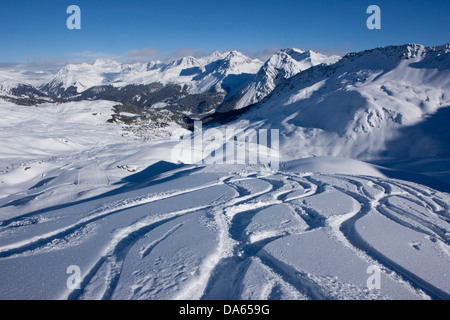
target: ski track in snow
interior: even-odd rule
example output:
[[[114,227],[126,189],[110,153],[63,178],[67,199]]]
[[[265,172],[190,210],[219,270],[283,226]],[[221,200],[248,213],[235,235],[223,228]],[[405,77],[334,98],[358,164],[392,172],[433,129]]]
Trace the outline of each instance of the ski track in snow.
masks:
[[[124,298],[169,299],[382,299],[386,298],[435,299],[448,299],[450,295],[450,273],[430,277],[426,274],[450,271],[450,196],[425,187],[405,182],[365,176],[280,173],[269,175],[255,171],[247,174],[228,174],[214,181],[172,192],[147,193],[147,187],[136,191],[129,198],[121,199],[114,196],[102,203],[75,205],[77,220],[69,223],[63,215],[65,208],[37,214],[27,214],[2,223],[0,232],[12,237],[17,236],[17,241],[0,245],[0,271],[27,257],[43,255],[50,252],[70,255],[71,249],[98,240],[98,248],[89,253],[90,260],[82,270],[81,289],[68,290],[63,282],[52,294],[57,299],[120,299]],[[295,247],[295,242],[322,236],[336,244],[340,250],[363,266],[377,265],[382,273],[382,285],[386,284],[387,290],[369,290],[363,281],[370,276],[364,273],[344,279],[325,270],[334,264],[340,275],[343,271],[340,262],[330,259],[327,268],[322,265],[310,271],[311,261],[295,260],[297,256],[283,253],[285,245],[302,257],[302,247]],[[378,233],[382,239],[384,230],[392,224],[392,228],[403,228],[418,238],[414,242],[395,244],[401,247],[407,245],[411,253],[404,258],[393,256],[388,243],[371,240],[371,235]],[[182,233],[198,233],[193,224],[202,226],[196,241],[205,252],[186,254],[186,259],[178,257],[186,250],[183,243],[178,243]],[[6,288],[0,291],[0,297],[8,298],[7,288],[13,286],[6,275],[1,280]],[[27,231],[44,225],[46,232],[27,238]],[[162,250],[174,247],[173,256],[162,256]],[[381,223],[372,227],[365,220],[372,219]],[[438,256],[436,261],[425,261],[428,255]],[[435,270],[432,263],[443,263],[442,267]],[[324,249],[320,257],[325,259],[329,253]],[[416,264],[423,264],[422,269],[415,269]],[[328,196],[329,203],[320,200]],[[173,210],[167,207],[167,203],[173,204]],[[98,228],[102,230],[101,234],[95,233]],[[60,269],[65,272],[66,264]]]

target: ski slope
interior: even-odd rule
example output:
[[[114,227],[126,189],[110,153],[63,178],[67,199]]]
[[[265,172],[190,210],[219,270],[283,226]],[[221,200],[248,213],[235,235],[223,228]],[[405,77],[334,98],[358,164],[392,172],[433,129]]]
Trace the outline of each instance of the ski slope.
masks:
[[[71,201],[61,197],[77,189],[47,178],[13,200],[7,197],[0,200],[0,298],[5,299],[355,299],[448,299],[450,295],[449,266],[450,195],[413,183],[385,178],[381,175],[360,175],[301,172],[301,166],[282,166],[280,172],[267,172],[255,166],[233,165],[176,165],[165,162],[157,162],[144,171],[132,174],[108,191],[98,195],[86,197],[81,194]],[[80,289],[69,289],[67,269],[76,265],[81,271]],[[381,270],[380,289],[368,289],[367,284],[371,265]]]

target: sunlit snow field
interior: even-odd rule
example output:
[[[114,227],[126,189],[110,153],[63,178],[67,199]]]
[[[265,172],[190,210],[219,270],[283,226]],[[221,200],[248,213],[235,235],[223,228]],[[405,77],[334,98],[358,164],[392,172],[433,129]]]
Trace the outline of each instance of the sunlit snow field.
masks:
[[[264,165],[228,165],[182,164],[172,158],[175,142],[169,138],[144,141],[124,133],[120,125],[106,123],[114,103],[97,101],[33,107],[20,107],[3,101],[1,106],[4,115],[0,121],[0,298],[7,299],[448,299],[450,295],[450,195],[413,182],[390,179],[376,166],[352,159],[323,157],[281,162],[278,171],[270,171]],[[69,266],[77,266],[81,272],[80,289],[68,286]],[[379,289],[367,287],[373,266],[380,271]]]

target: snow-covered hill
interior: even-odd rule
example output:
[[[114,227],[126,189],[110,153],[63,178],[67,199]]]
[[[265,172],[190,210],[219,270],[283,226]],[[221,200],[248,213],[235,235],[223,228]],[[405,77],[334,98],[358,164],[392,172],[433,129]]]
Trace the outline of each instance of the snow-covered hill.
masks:
[[[2,94],[0,128],[0,299],[427,299],[450,299],[450,189],[432,180],[439,174],[450,174],[448,121],[450,101],[450,45],[432,48],[406,44],[349,54],[334,63],[325,57],[295,49],[278,52],[264,65],[237,52],[216,53],[201,59],[187,57],[168,63],[124,65],[108,60],[60,70],[61,82],[51,82],[57,96],[36,84],[44,78],[29,74],[3,74],[8,91]],[[224,103],[237,119],[222,113],[223,127],[212,121],[199,133],[184,129],[182,116],[195,118],[206,113],[215,114]],[[207,164],[219,154],[223,144],[237,152],[230,163]],[[234,106],[252,87],[256,104],[240,109]],[[268,137],[262,129],[279,129],[279,149],[276,139],[260,146]],[[260,162],[250,164],[247,157],[256,154]],[[266,159],[280,161],[278,166],[267,166]],[[410,172],[427,167],[426,175]],[[360,160],[384,160],[373,165]],[[181,145],[191,148],[184,154]],[[31,75],[37,82],[26,80]]]
[[[255,167],[237,166],[187,166],[158,162],[135,174],[116,167],[116,179],[111,174],[115,163],[129,163],[143,155],[157,154],[161,149],[120,147],[91,151],[89,159],[81,155],[32,164],[27,172],[38,170],[47,173],[24,193],[19,193],[0,200],[0,298],[6,299],[331,299],[448,299],[450,295],[448,267],[450,260],[449,234],[450,196],[417,184],[384,178],[382,174],[368,175],[355,174],[354,163],[348,165],[353,168],[353,175],[305,173],[301,163],[282,165],[283,169],[276,173],[264,172]],[[374,271],[379,272],[378,289],[368,286]],[[80,270],[79,288],[73,286],[73,270]],[[121,171],[125,178],[116,181]]]
[[[444,122],[443,116],[448,120],[446,108],[450,106],[450,44],[441,47],[427,48],[420,45],[393,46],[349,54],[333,65],[321,65],[310,68],[280,83],[265,100],[240,117],[232,126],[242,128],[274,128],[281,130],[281,149],[285,157],[341,156],[369,160],[392,157],[405,158],[444,155],[448,155],[448,135],[442,131]],[[439,126],[429,125],[436,122],[436,116],[442,120]],[[407,138],[406,133],[417,138],[406,143]]]
[[[9,108],[9,116],[1,122],[0,225],[0,298],[5,299],[414,299],[448,299],[450,295],[448,267],[450,262],[450,195],[412,182],[387,178],[383,168],[347,158],[321,157],[282,162],[278,171],[269,171],[265,166],[238,164],[206,165],[201,162],[191,165],[178,163],[173,153],[179,142],[166,139],[144,141],[127,137],[117,124],[105,122],[113,106],[111,102],[92,101],[39,106],[24,118],[26,107],[3,102],[2,109]],[[80,271],[79,288],[73,277],[75,269]],[[371,287],[374,271],[378,275],[376,288]]]

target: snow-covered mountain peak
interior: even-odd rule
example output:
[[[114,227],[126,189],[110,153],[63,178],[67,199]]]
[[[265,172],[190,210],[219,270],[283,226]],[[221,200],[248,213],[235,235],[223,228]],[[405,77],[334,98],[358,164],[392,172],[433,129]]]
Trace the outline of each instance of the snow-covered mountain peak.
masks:
[[[283,49],[278,52],[283,52],[287,54],[292,56],[296,54],[302,54],[306,52],[305,50],[297,48],[285,48],[287,49]]]
[[[277,77],[280,72],[284,78],[288,78],[315,65],[324,64],[333,64],[342,58],[338,56],[327,56],[311,50],[305,51],[300,49],[290,48],[288,49],[284,49],[277,52],[267,61],[261,71],[261,72],[272,73]]]
[[[235,58],[239,58],[245,59],[249,58],[240,52],[236,50],[232,50],[227,53],[226,59],[230,59],[228,60]]]
[[[284,80],[289,78],[313,66],[321,64],[332,64],[341,59],[341,57],[335,56],[328,57],[328,56],[312,51],[306,51],[294,48],[287,48],[275,52],[264,64],[258,72],[253,83],[249,87],[247,91],[236,105],[236,109],[240,109],[260,101],[270,94],[275,87]]]
[[[215,77],[221,77],[229,75],[248,74],[256,74],[259,70],[263,64],[260,60],[251,58],[238,51],[234,50],[226,52],[215,51],[210,55],[206,57],[198,59],[198,62],[200,62],[203,74],[203,78],[207,76],[207,74],[215,75]]]
[[[66,90],[71,87],[76,87],[76,92],[80,93],[92,87],[109,84],[123,77],[123,75],[131,71],[136,70],[137,65],[124,65],[113,60],[99,59],[91,64],[87,63],[75,64],[69,64],[65,66],[55,75],[51,81],[41,88],[54,93]],[[143,67],[141,64],[137,70]]]
[[[185,68],[200,66],[200,65],[199,61],[195,58],[191,56],[187,56],[189,57],[183,57],[173,61],[168,64],[164,69],[169,69],[179,67],[187,67]]]
[[[218,50],[216,50],[210,54],[209,57],[212,58],[222,57],[224,54],[224,53]]]
[[[224,52],[217,50],[215,50],[215,51],[208,55],[200,58],[198,58],[198,60],[201,64],[206,66],[206,65],[215,61],[224,59],[228,54],[228,52]]]
[[[252,59],[239,52],[235,51],[223,52],[216,51],[209,56],[198,60],[201,65],[196,68],[192,68],[183,70],[183,75],[192,75],[192,79],[189,83],[189,92],[193,94],[197,94],[206,92],[212,90],[217,93],[224,94],[228,94],[232,95],[242,89],[259,70],[264,63],[256,59]]]
[[[122,65],[119,63],[115,61],[108,59],[98,59],[93,62],[95,63],[91,64],[95,67],[104,68],[122,68]]]
[[[164,67],[165,65],[162,61],[158,60],[154,61],[150,61],[150,62],[146,64],[146,71],[148,71],[158,69]]]

